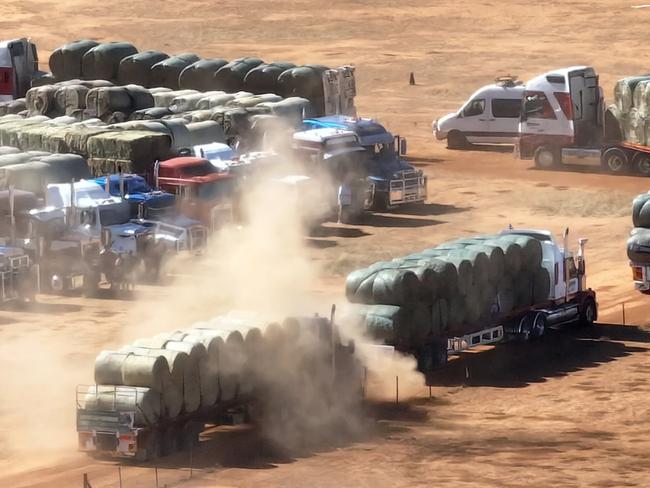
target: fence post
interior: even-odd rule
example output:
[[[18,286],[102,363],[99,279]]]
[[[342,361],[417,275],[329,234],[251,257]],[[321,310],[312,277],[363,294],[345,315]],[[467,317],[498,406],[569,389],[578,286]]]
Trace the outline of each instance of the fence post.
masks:
[[[156,465],[155,470],[155,474],[156,488],[159,488],[158,468]]]
[[[189,456],[190,464],[190,479],[192,479],[193,475],[193,446],[190,446]]]
[[[122,478],[122,473],[121,466],[118,466],[118,471],[119,483],[119,487],[121,488],[123,487]]]
[[[92,487],[88,479],[88,475],[89,474],[85,473],[83,475],[83,488],[92,488]]]
[[[624,302],[620,305],[622,305],[622,317],[623,325],[626,325],[625,305],[625,302]]]
[[[396,376],[396,405],[400,404],[399,403],[399,378],[400,377]]]

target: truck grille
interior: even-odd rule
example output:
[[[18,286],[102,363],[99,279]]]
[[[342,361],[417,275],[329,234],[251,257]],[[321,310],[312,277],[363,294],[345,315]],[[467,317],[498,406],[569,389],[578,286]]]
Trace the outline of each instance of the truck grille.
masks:
[[[118,438],[114,432],[97,432],[96,437],[96,445],[98,450],[107,451],[113,451],[117,450],[118,442]]]

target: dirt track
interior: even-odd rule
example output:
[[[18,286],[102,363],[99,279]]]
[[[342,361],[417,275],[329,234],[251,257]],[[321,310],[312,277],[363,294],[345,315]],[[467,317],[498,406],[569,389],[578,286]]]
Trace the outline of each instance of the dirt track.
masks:
[[[629,215],[630,199],[650,186],[650,180],[579,172],[543,172],[500,151],[450,151],[431,140],[430,121],[458,106],[474,89],[509,71],[525,78],[556,66],[591,63],[598,69],[608,97],[615,78],[646,71],[637,46],[647,30],[650,9],[632,9],[627,1],[570,1],[531,6],[529,2],[444,2],[334,1],[219,2],[219,8],[204,0],[175,3],[114,1],[102,6],[79,1],[5,1],[0,26],[4,37],[31,35],[45,54],[70,38],[125,39],[139,47],[230,58],[247,55],[298,62],[354,63],[357,67],[360,114],[377,117],[409,140],[410,154],[429,176],[429,204],[400,213],[378,215],[359,227],[327,225],[318,236],[306,239],[309,255],[319,267],[323,279],[311,291],[316,303],[341,302],[343,275],[353,267],[465,234],[495,231],[508,225],[550,228],[558,235],[569,225],[573,247],[578,236],[588,238],[588,279],[599,294],[601,323],[620,324],[625,301],[627,323],[647,325],[647,297],[634,293],[623,245],[631,224]],[[555,334],[543,344],[518,348],[508,345],[478,354],[468,354],[434,378],[433,400],[423,387],[420,400],[396,410],[388,407],[373,410],[367,436],[287,458],[261,444],[255,432],[236,430],[211,434],[194,458],[197,479],[182,486],[425,486],[647,486],[648,452],[648,334],[632,327],[602,325],[591,333],[576,331]],[[92,362],[99,349],[118,345],[140,325],[146,310],[188,295],[179,285],[166,288],[142,287],[139,303],[45,297],[36,309],[0,312],[0,388],[6,395],[0,403],[0,487],[80,486],[82,473],[89,472],[93,488],[117,486],[116,467],[75,453],[73,384],[91,381]],[[180,455],[162,462],[160,486],[187,478],[188,459]],[[218,312],[221,304],[205,295],[196,305],[182,308],[188,322]],[[153,471],[129,466],[123,470],[125,486],[153,486]],[[186,325],[160,322],[159,331]],[[410,71],[414,72],[417,86],[407,85]],[[634,30],[620,31],[619,25],[637,25]]]

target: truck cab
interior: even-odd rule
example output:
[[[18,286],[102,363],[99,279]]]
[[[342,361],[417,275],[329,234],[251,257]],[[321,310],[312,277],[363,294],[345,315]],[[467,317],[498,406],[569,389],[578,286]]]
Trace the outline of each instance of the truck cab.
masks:
[[[233,220],[232,202],[235,182],[233,175],[220,172],[207,159],[192,157],[178,157],[156,163],[154,170],[154,177],[156,181],[156,186],[163,190],[176,195],[180,205],[181,213],[201,222],[209,229],[213,231]]]
[[[398,136],[394,136],[375,120],[364,118],[356,118],[337,115],[311,119],[305,119],[303,123],[306,128],[322,128],[329,127],[353,131],[359,138],[360,143],[368,153],[370,163],[368,167],[370,181],[374,186],[372,205],[374,209],[383,210],[403,204],[425,201],[427,196],[427,180],[422,171],[416,169],[401,158],[406,152],[406,140]]]
[[[450,113],[433,122],[433,134],[438,141],[447,140],[447,148],[452,149],[463,149],[471,143],[488,144],[514,144],[518,137],[521,108],[521,102],[524,92],[524,86],[513,77],[503,77],[497,79],[495,84],[485,86],[473,93],[457,112]]]
[[[129,203],[131,207],[131,214],[133,218],[155,218],[164,215],[175,208],[175,195],[162,191],[153,189],[142,176],[132,174],[113,174],[113,175],[98,177],[93,180],[106,191],[106,180],[109,179],[109,188],[108,193],[112,196],[121,197]]]
[[[534,159],[537,167],[547,169],[562,163],[567,164],[590,164],[601,165],[601,146],[604,133],[603,128],[604,100],[602,91],[598,81],[598,76],[593,68],[585,66],[574,66],[544,73],[528,81],[523,96],[523,105],[519,127],[519,136],[515,149],[516,155],[521,159]]]
[[[35,76],[39,74],[37,50],[36,45],[26,38],[0,41],[0,102],[9,101],[18,98],[23,98],[31,86],[31,81]]]
[[[236,157],[236,152],[228,144],[216,142],[214,143],[206,144],[194,146],[193,149],[194,156],[198,158],[206,159],[216,167],[220,171],[227,169],[224,162],[232,160]]]
[[[333,185],[332,193],[328,197],[332,208],[337,208],[337,189],[345,185],[351,189],[352,197],[350,208],[351,215],[359,215],[364,211],[371,208],[373,198],[372,193],[373,187],[368,180],[368,155],[365,149],[360,144],[358,136],[352,131],[330,128],[320,128],[307,130],[294,133],[293,138],[293,152],[295,157],[301,164],[306,176],[321,182],[327,187]]]

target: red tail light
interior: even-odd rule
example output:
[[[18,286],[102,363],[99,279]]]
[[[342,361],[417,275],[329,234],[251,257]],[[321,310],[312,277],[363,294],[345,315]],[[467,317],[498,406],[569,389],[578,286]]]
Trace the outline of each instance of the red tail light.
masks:
[[[633,276],[633,280],[638,281],[643,281],[643,271],[641,267],[634,266],[633,268],[632,266]]]
[[[565,92],[554,92],[554,95],[558,102],[567,120],[572,120],[573,116],[572,103],[570,94]]]
[[[13,74],[14,76],[13,68],[6,68],[0,67],[0,95],[13,95]]]

